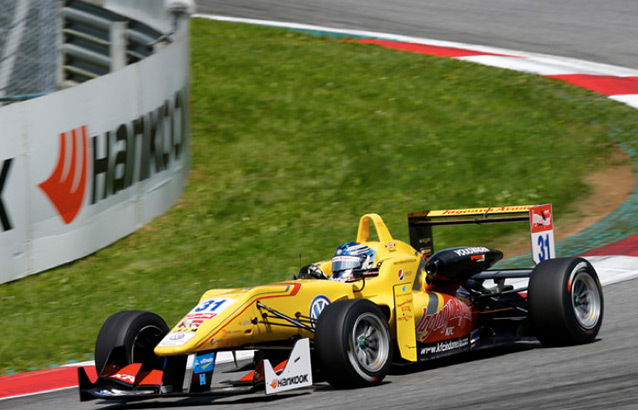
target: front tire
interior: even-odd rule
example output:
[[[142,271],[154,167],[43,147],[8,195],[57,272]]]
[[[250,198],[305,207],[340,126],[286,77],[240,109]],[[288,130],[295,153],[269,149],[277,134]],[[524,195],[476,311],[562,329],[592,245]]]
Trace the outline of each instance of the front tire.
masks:
[[[559,258],[544,261],[537,265],[531,275],[528,290],[529,318],[535,335],[541,343],[547,346],[558,346],[588,343],[595,339],[602,324],[604,305],[602,288],[596,272],[590,263],[582,258]]]
[[[169,328],[161,317],[151,312],[143,311],[120,311],[107,318],[98,335],[95,348],[95,361],[96,369],[99,375],[105,367],[113,349],[123,345],[125,354],[117,359],[116,365],[121,367],[134,363],[143,363],[155,368],[161,369],[163,360],[154,354],[154,348],[168,332]]]
[[[376,304],[364,299],[338,301],[327,306],[320,315],[316,326],[314,339],[315,351],[321,373],[334,388],[348,388],[365,387],[379,384],[388,373],[392,358],[392,340],[388,323],[380,308]]]

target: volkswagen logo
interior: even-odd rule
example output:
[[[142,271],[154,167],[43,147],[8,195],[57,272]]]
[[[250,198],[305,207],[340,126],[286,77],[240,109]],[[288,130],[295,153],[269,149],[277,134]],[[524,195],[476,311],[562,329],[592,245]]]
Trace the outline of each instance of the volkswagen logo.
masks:
[[[309,313],[311,320],[311,325],[313,328],[316,321],[325,307],[330,304],[330,300],[326,296],[322,295],[317,295],[313,300],[310,306]]]

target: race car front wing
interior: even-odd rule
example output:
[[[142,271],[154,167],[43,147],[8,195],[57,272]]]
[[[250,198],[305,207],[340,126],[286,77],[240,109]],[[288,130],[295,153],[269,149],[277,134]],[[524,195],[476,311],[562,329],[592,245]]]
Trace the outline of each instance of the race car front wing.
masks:
[[[90,380],[84,368],[78,368],[78,376],[80,396],[81,401],[100,399],[110,400],[115,399],[128,401],[164,397],[203,396],[212,395],[226,395],[251,393],[264,388],[266,394],[273,394],[295,389],[312,386],[313,382],[309,338],[297,340],[288,359],[274,367],[267,359],[261,360],[256,369],[246,374],[245,367],[237,363],[217,363],[217,352],[207,352],[192,354],[187,356],[167,357],[162,370],[145,368],[144,363],[135,363],[122,367],[108,364],[94,383]],[[108,362],[115,364],[117,355],[123,354],[123,349],[114,349]],[[232,373],[245,375],[236,380],[224,379]]]

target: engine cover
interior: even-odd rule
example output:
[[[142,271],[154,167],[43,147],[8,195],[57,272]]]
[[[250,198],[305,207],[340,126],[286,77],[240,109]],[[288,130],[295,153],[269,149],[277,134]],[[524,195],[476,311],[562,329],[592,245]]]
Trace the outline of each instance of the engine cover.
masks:
[[[499,250],[495,250],[484,247],[457,247],[436,252],[429,258],[425,268],[427,273],[428,279],[431,283],[440,280],[459,282],[463,282],[472,276],[487,269],[503,257],[503,253]]]

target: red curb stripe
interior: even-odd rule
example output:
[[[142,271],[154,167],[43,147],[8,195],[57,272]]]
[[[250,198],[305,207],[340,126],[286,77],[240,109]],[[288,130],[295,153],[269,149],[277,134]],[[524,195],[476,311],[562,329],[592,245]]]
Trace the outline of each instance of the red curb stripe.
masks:
[[[451,57],[455,58],[462,57],[486,55],[510,57],[515,58],[519,58],[521,57],[511,55],[491,53],[448,47],[435,46],[416,43],[401,42],[373,39],[362,39],[356,41],[365,44],[374,44],[382,46],[386,48],[412,52],[433,55],[440,57]]]
[[[571,84],[602,94],[606,96],[638,94],[638,77],[623,77],[608,75],[566,74],[564,75],[548,75],[548,77],[564,81]],[[514,58],[525,58],[518,56],[484,52],[459,48],[428,45],[417,43],[401,42],[388,40],[370,39],[358,39],[357,42],[364,44],[375,44],[386,48],[410,52],[432,55],[440,57],[448,57],[455,58],[486,55],[507,57]]]
[[[73,366],[71,367],[61,367],[6,376],[0,376],[0,398],[5,398],[30,394],[46,391],[77,386],[78,384],[77,367]],[[93,380],[97,379],[96,371],[94,366],[85,366],[88,376]]]
[[[600,248],[588,251],[578,256],[610,256],[614,255],[625,256],[638,256],[638,235],[637,235],[624,239]]]
[[[600,75],[576,74],[570,74],[566,75],[551,75],[546,77],[554,78],[565,81],[571,84],[597,92],[607,96],[617,95],[638,94],[638,77],[623,77]]]

